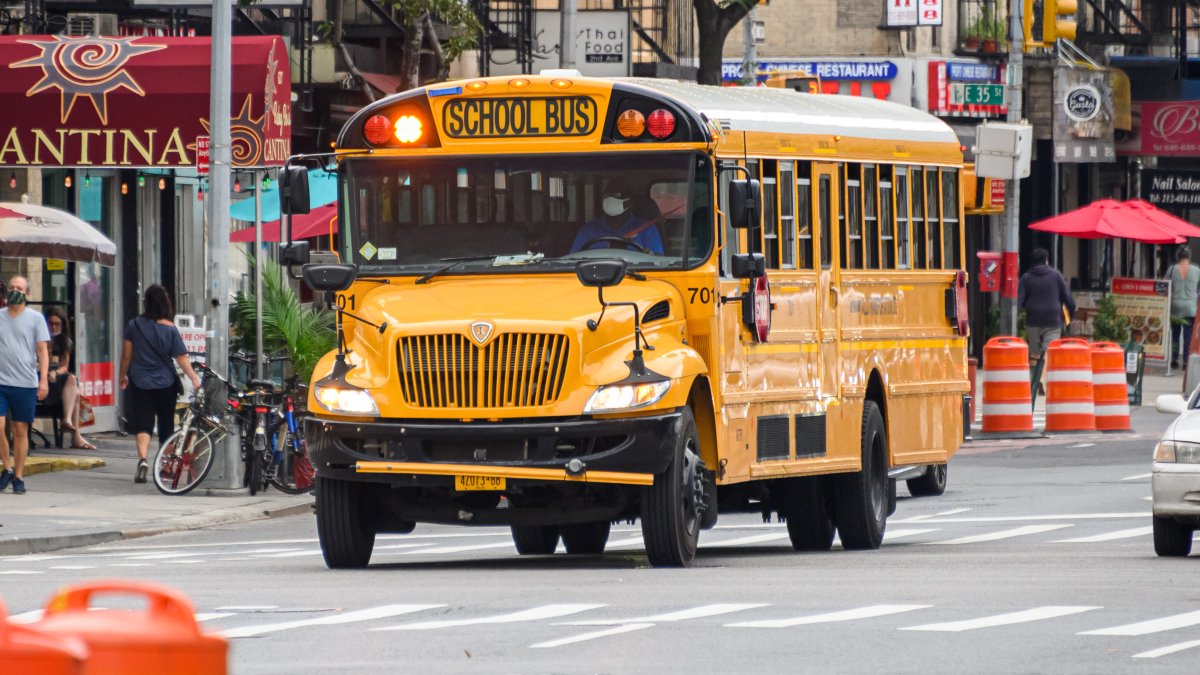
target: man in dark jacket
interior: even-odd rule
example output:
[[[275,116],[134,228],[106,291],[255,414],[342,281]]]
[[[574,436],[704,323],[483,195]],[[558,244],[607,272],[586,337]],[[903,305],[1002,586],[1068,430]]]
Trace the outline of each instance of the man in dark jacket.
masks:
[[[1032,252],[1032,267],[1020,278],[1018,296],[1018,308],[1026,312],[1026,332],[1031,364],[1041,357],[1049,343],[1061,337],[1064,323],[1063,308],[1073,317],[1077,308],[1064,277],[1048,264],[1049,252],[1039,247]]]

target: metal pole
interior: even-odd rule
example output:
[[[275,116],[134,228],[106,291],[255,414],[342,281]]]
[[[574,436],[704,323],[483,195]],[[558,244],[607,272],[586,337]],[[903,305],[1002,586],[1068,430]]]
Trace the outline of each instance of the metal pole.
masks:
[[[1010,180],[1006,191],[1003,236],[1004,283],[1002,287],[1000,334],[1013,336],[1017,335],[1017,283],[1019,268],[1019,179]],[[1010,35],[1010,76],[1008,84],[1010,94],[1007,121],[1019,123],[1022,119],[1023,53],[1024,43],[1022,15],[1024,2],[1012,2],[1011,6]]]
[[[755,86],[757,82],[757,55],[754,37],[754,25],[757,12],[752,8],[743,20],[743,79],[742,84],[746,86]]]
[[[1059,164],[1055,158],[1052,162],[1052,182],[1051,216],[1057,216],[1060,212],[1060,185],[1061,181]],[[1052,266],[1057,269],[1060,267],[1059,252],[1060,237],[1052,233],[1051,238]]]
[[[577,0],[562,0],[560,16],[561,21],[560,28],[560,69],[576,69],[575,56],[576,36]]]
[[[254,173],[255,227],[255,287],[256,309],[256,379],[263,379],[266,359],[264,352],[263,327],[263,267],[262,224],[262,202],[261,198],[262,184],[257,169]]]
[[[209,293],[208,322],[212,335],[208,350],[208,364],[215,372],[228,376],[229,305],[228,261],[230,252],[231,126],[231,31],[232,21],[231,0],[214,0],[212,12],[210,91],[210,156],[208,214],[211,253],[208,274]],[[227,443],[217,457],[220,461],[214,468],[216,487],[232,489],[240,487],[237,443]]]

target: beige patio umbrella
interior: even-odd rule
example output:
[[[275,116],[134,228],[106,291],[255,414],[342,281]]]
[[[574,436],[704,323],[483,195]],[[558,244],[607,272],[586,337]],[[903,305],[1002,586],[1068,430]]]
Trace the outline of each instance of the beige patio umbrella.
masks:
[[[45,206],[21,203],[0,203],[0,257],[30,257],[48,259],[57,259],[87,263],[94,262],[107,266],[115,265],[116,247],[113,242],[87,222],[65,211]]]

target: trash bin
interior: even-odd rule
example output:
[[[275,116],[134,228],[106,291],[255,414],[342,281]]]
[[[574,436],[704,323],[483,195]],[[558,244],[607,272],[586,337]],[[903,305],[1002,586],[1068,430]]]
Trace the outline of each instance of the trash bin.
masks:
[[[1129,397],[1129,406],[1140,406],[1142,402],[1142,395],[1145,360],[1144,347],[1132,340],[1124,344],[1125,360],[1125,368]]]

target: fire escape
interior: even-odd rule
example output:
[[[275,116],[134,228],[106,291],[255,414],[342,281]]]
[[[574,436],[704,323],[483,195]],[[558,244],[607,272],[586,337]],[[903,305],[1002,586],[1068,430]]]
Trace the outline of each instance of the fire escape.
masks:
[[[507,58],[513,58],[521,73],[528,74],[533,71],[533,17],[532,0],[472,0],[472,6],[483,28],[478,47],[480,75],[490,75],[497,52],[505,53]]]

